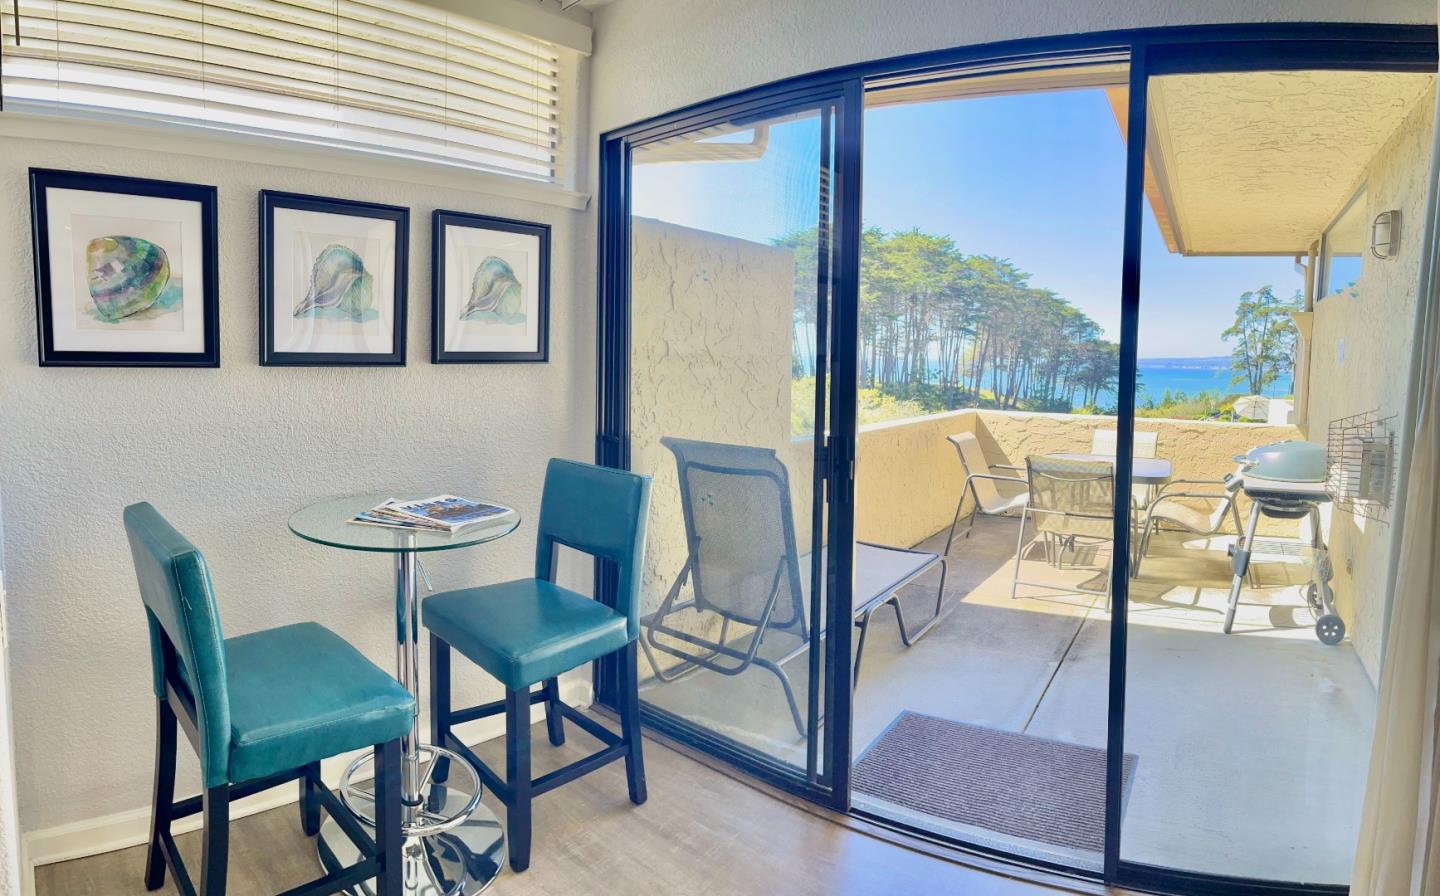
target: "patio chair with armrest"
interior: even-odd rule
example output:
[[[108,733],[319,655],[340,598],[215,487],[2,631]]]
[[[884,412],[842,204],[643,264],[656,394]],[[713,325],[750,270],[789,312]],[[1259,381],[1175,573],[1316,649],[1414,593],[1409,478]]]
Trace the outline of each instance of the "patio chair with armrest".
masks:
[[[1132,577],[1139,575],[1141,562],[1147,554],[1153,533],[1162,528],[1204,536],[1220,535],[1228,517],[1233,523],[1237,537],[1244,532],[1236,503],[1243,479],[1236,473],[1229,473],[1221,480],[1202,480],[1188,479],[1172,480],[1160,487],[1148,509],[1136,543],[1131,572]],[[1216,502],[1207,513],[1188,504],[1186,500],[1206,500]],[[1247,571],[1252,588],[1257,584],[1253,567]]]
[[[993,473],[975,436],[970,433],[958,433],[946,437],[955,447],[966,476],[957,504],[944,553],[948,557],[954,540],[956,530],[968,493],[972,500],[972,510],[963,537],[968,539],[978,514],[990,516],[1004,516],[1023,508],[1028,498],[1027,491],[1008,496],[1002,495],[995,483],[1004,482],[1026,485],[1026,480],[1018,476]],[[1021,471],[1025,468],[1006,465],[995,465],[995,469]]]
[[[808,728],[783,665],[810,649],[812,609],[824,620],[824,595],[818,608],[811,607],[813,573],[825,570],[826,549],[801,555],[797,547],[788,470],[771,449],[665,437],[660,441],[675,455],[688,555],[675,581],[654,613],[642,618],[642,646],[657,678],[667,682],[700,668],[732,677],[755,665],[779,679],[797,731],[805,737]],[[855,542],[854,622],[859,631],[853,677],[857,685],[870,616],[887,603],[894,611],[903,645],[910,647],[937,624],[942,610],[947,563],[937,553]],[[941,569],[933,614],[914,631],[907,626],[898,591],[937,565]],[[686,610],[719,620],[719,634],[710,636],[669,623],[671,617]],[[666,669],[657,660],[656,650],[681,661]],[[687,581],[691,587],[690,599],[678,599]]]
[[[1106,584],[1103,591],[1058,585],[1048,582],[1025,581],[1020,578],[1021,560],[1027,549],[1043,539],[1050,538],[1072,545],[1079,541],[1098,544],[1114,541],[1113,525],[1115,481],[1113,464],[1107,461],[1087,461],[1044,456],[1027,457],[1028,502],[1022,512],[1022,520],[1017,542],[1011,597],[1016,598],[1019,585],[1057,591],[1105,595],[1108,611],[1110,594],[1110,569],[1113,562],[1113,550],[1106,566]],[[1029,543],[1025,542],[1025,522],[1027,518],[1033,523],[1034,534]]]

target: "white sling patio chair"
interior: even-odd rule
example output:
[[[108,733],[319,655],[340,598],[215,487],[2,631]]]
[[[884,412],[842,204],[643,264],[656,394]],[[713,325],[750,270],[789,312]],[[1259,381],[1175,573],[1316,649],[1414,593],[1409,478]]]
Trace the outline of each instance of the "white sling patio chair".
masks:
[[[1113,562],[1113,549],[1106,566],[1106,584],[1103,592],[1048,583],[1020,580],[1021,561],[1028,548],[1044,538],[1053,538],[1065,544],[1113,542],[1114,496],[1115,484],[1113,464],[1107,461],[1085,461],[1043,456],[1027,457],[1028,502],[1022,512],[1022,522],[1017,540],[1011,597],[1016,598],[1019,584],[1054,591],[1104,594],[1108,611],[1110,594],[1110,569]],[[1034,523],[1034,534],[1028,544],[1025,539],[1025,521],[1028,517]]]
[[[1222,480],[1173,480],[1160,487],[1153,502],[1148,507],[1143,525],[1140,530],[1131,569],[1132,577],[1139,575],[1141,562],[1148,552],[1151,538],[1155,531],[1162,528],[1176,530],[1202,536],[1220,535],[1228,516],[1238,536],[1244,533],[1236,501],[1243,481],[1238,472],[1226,475]],[[1202,499],[1215,502],[1208,513],[1185,503],[1185,499],[1197,500]],[[1257,581],[1252,564],[1247,570],[1251,586],[1255,587]]]
[[[641,619],[641,645],[658,679],[668,682],[699,668],[734,677],[754,665],[775,675],[782,686],[796,730],[804,737],[809,730],[783,665],[810,648],[812,628],[823,628],[824,599],[812,606],[811,581],[816,572],[823,578],[827,552],[798,553],[787,469],[771,449],[664,437],[660,441],[675,455],[687,545],[687,560],[657,610]],[[853,620],[859,630],[853,674],[857,685],[869,619],[878,608],[889,603],[895,614],[901,640],[907,648],[929,632],[941,617],[946,573],[946,560],[936,553],[855,542]],[[907,627],[898,591],[937,565],[941,571],[933,615],[914,631]],[[719,621],[717,635],[707,635],[703,626],[670,624],[670,617],[689,610]],[[667,669],[657,662],[656,651],[681,660]],[[686,582],[692,587],[689,600],[678,599]]]
[[[994,483],[1006,482],[1024,485],[1026,480],[1017,476],[992,473],[978,440],[972,433],[958,433],[946,437],[955,447],[966,476],[957,504],[944,553],[949,556],[967,493],[972,498],[972,510],[963,537],[969,538],[977,515],[998,516],[1007,515],[1024,508],[1029,493],[1023,492],[1008,496],[1002,495]],[[999,469],[1018,471],[1024,468],[1004,465],[995,465]]]
[[[1117,454],[1118,434],[1116,429],[1105,430],[1097,429],[1092,432],[1091,454],[1113,457]],[[1158,447],[1158,431],[1134,431],[1132,457],[1145,458],[1156,458]],[[1137,508],[1143,510],[1154,497],[1152,485],[1133,485],[1132,490],[1132,498]]]

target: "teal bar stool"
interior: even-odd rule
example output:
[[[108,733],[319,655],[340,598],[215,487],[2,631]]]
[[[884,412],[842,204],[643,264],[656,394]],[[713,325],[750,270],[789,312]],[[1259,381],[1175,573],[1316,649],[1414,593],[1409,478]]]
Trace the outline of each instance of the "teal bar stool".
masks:
[[[431,713],[433,742],[459,752],[475,766],[483,781],[506,805],[510,867],[521,872],[529,866],[533,798],[622,757],[625,761],[630,801],[639,806],[646,798],[639,714],[637,667],[638,606],[651,478],[562,459],[551,459],[547,469],[540,516],[534,578],[437,594],[422,603],[423,623],[431,632]],[[560,701],[557,676],[566,671],[618,652],[621,656],[620,711],[622,732],[618,735]],[[566,717],[606,745],[599,751],[532,781],[531,775],[530,706],[544,702],[549,742],[562,745]],[[556,547],[560,544],[612,563],[619,571],[615,609],[554,584]],[[504,712],[506,728],[506,779],[502,779],[452,734],[451,726]],[[461,709],[451,707],[451,648],[503,683],[507,695],[502,701]]]
[[[145,884],[150,891],[162,887],[168,867],[182,896],[223,896],[227,885],[229,802],[288,782],[299,781],[302,828],[312,837],[318,832],[322,806],[357,844],[362,860],[281,895],[312,896],[345,892],[374,877],[378,896],[401,894],[401,843],[400,738],[409,731],[416,702],[403,687],[338,636],[315,623],[301,623],[227,639],[222,637],[211,580],[203,556],[147,502],[125,508],[124,520],[149,627],[157,717],[154,799]],[[320,780],[320,759],[365,747],[375,749],[376,833],[372,840]],[[203,815],[202,868],[197,892],[171,835],[172,821],[199,813]],[[174,801],[177,725],[184,730],[200,759],[204,790],[201,796]]]

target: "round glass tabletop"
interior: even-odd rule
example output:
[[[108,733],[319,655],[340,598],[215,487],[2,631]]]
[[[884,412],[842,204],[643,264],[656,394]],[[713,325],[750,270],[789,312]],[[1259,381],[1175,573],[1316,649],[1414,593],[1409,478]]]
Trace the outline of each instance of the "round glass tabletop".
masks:
[[[497,539],[515,530],[521,521],[520,513],[507,506],[505,512],[451,534],[394,528],[351,522],[356,515],[391,499],[416,500],[429,496],[385,494],[371,494],[330,499],[313,504],[295,513],[289,520],[289,529],[300,538],[323,545],[350,550],[391,553],[440,551],[471,546]],[[496,506],[506,506],[493,501],[485,501]]]

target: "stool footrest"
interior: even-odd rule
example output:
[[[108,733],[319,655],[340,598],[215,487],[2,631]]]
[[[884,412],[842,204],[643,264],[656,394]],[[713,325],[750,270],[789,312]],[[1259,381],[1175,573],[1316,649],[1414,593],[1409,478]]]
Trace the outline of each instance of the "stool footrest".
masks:
[[[609,746],[603,749],[533,780],[532,785],[532,793],[536,795],[542,794],[591,772],[613,761],[624,757],[628,749],[624,744]]]
[[[622,738],[570,707],[562,704],[560,708],[563,715],[606,744],[604,748],[531,781],[531,795],[539,795],[580,777],[626,755],[628,748]],[[482,782],[508,806],[512,800],[513,791],[509,783],[496,773],[467,746],[458,740],[452,731],[446,733],[444,746],[460,754],[474,767]]]
[[[230,800],[235,801],[299,779],[304,775],[303,769],[289,770],[230,787]],[[173,804],[170,818],[174,820],[197,814],[203,809],[203,798],[198,795],[178,801]]]
[[[609,746],[615,746],[623,744],[623,738],[572,707],[562,703],[559,707],[561,715],[581,728],[592,736]]]
[[[359,885],[377,876],[381,869],[379,859],[370,858],[350,866],[343,868],[295,888],[283,892],[278,896],[331,896],[335,894],[350,892]]]
[[[452,725],[465,723],[503,713],[505,709],[504,699],[467,708],[452,710],[449,714],[449,720]],[[532,706],[545,701],[545,689],[529,692],[529,702]]]

